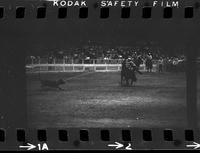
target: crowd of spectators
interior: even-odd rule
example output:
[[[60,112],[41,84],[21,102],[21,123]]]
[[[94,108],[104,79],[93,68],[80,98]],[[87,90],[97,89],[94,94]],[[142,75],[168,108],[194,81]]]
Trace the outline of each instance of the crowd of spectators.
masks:
[[[164,52],[157,50],[143,49],[135,47],[116,47],[114,48],[102,46],[87,46],[80,48],[76,48],[70,49],[66,51],[58,51],[50,52],[47,54],[43,56],[37,57],[39,56],[29,56],[29,63],[36,61],[33,63],[37,63],[40,59],[40,63],[44,58],[49,64],[58,63],[63,63],[63,61],[68,64],[72,63],[77,64],[83,64],[81,63],[88,64],[106,64],[104,63],[111,64],[120,64],[123,59],[127,57],[131,57],[134,58],[139,57],[143,60],[143,64],[147,64],[145,63],[149,61],[149,58],[152,62],[152,64],[157,64],[160,72],[164,71],[173,71],[175,66],[176,68],[179,66],[182,72],[184,70],[185,56],[180,54],[178,55],[168,55]]]

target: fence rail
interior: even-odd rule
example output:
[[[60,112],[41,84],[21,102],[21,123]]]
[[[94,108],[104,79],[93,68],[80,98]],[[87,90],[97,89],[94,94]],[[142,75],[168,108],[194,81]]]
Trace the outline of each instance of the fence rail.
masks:
[[[122,59],[73,59],[69,58],[57,59],[42,58],[36,57],[38,58],[27,58],[26,61],[27,65],[26,66],[26,72],[29,73],[48,72],[82,72],[86,71],[105,72],[110,72],[121,71],[121,67]],[[175,64],[165,63],[163,67],[163,71],[169,72],[174,71],[174,72],[179,71],[184,71],[184,64]],[[153,64],[153,67],[152,72],[154,72],[158,71],[158,60],[152,60]],[[144,63],[140,65],[140,71],[146,71],[146,67]]]
[[[121,59],[73,59],[69,58],[59,59],[53,58],[55,59],[41,58],[28,58],[27,57],[26,62],[28,65],[33,64],[31,65],[36,64],[121,64],[123,60]],[[156,64],[157,62],[157,60],[153,60],[153,63]]]
[[[104,72],[116,72],[121,71],[121,64],[29,64],[31,65],[26,65],[26,67],[27,73],[31,73],[46,72],[82,72],[87,71]],[[146,71],[146,68],[144,64],[142,64],[139,69],[141,70],[139,71]],[[153,64],[153,68],[152,70],[153,72],[157,71],[157,65],[155,64]]]
[[[121,64],[122,60],[123,59],[70,59],[72,58],[57,59],[53,58],[55,59],[41,58],[27,58],[26,61],[27,64]]]

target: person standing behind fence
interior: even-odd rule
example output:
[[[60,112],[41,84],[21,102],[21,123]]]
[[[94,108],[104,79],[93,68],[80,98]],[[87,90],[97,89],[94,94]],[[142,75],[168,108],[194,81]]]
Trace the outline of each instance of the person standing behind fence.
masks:
[[[121,86],[123,83],[124,77],[126,72],[128,61],[128,59],[125,55],[124,60],[123,58],[121,65],[122,63],[121,72]]]
[[[54,59],[52,58],[54,57],[50,56],[48,58],[48,64],[53,64]],[[48,71],[54,70],[53,69],[53,67],[52,66],[48,66]]]
[[[163,72],[163,59],[161,57],[158,61],[158,71],[159,73]]]
[[[152,61],[152,57],[147,55],[147,58],[145,64],[147,71],[148,72],[152,72],[153,65]]]
[[[167,70],[168,58],[166,56],[163,60],[163,72],[167,72]]]

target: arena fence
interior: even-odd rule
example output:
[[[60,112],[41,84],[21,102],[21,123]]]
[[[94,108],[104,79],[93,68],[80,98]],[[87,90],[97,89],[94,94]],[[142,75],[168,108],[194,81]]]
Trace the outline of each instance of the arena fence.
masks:
[[[35,64],[31,65],[27,65],[26,68],[27,73],[31,73],[46,72],[83,72],[87,71],[104,72],[116,72],[121,71],[121,64]],[[140,69],[141,72],[146,71],[146,68],[144,64],[142,64],[139,69]],[[155,72],[157,71],[157,65],[155,64],[153,64],[153,68],[152,71]]]
[[[86,60],[80,59],[66,59],[68,58],[60,59],[53,59],[43,58],[37,57],[39,58],[27,58],[26,61],[27,65],[26,66],[26,72],[29,73],[48,72],[83,72],[87,71],[104,72],[116,72],[121,71],[121,67],[122,59],[84,59]],[[154,72],[158,71],[158,61],[154,60],[153,61],[153,67],[152,72]],[[146,71],[146,68],[145,64],[141,64],[139,69],[143,72],[144,71]]]

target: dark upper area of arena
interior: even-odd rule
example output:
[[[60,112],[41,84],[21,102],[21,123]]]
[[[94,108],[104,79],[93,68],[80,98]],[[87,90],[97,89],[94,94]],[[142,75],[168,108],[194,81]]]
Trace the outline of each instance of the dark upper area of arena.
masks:
[[[8,49],[15,50],[16,46],[23,49],[28,55],[41,54],[46,54],[46,51],[64,50],[68,50],[70,48],[80,48],[87,45],[88,41],[96,42],[100,42],[105,45],[112,47],[121,46],[130,46],[134,47],[140,44],[148,44],[154,42],[163,49],[163,52],[168,53],[182,52],[184,50],[176,48],[185,48],[186,45],[193,45],[194,43],[198,44],[198,39],[196,39],[199,35],[195,28],[192,24],[185,24],[185,22],[178,20],[167,21],[163,20],[156,20],[152,19],[148,20],[141,20],[143,19],[134,20],[134,19],[125,21],[117,18],[109,18],[109,20],[104,20],[88,18],[88,20],[72,19],[68,19],[64,21],[50,19],[46,20],[31,20],[20,22],[10,20],[0,25],[1,35],[0,40],[2,44],[2,51],[4,46]]]

